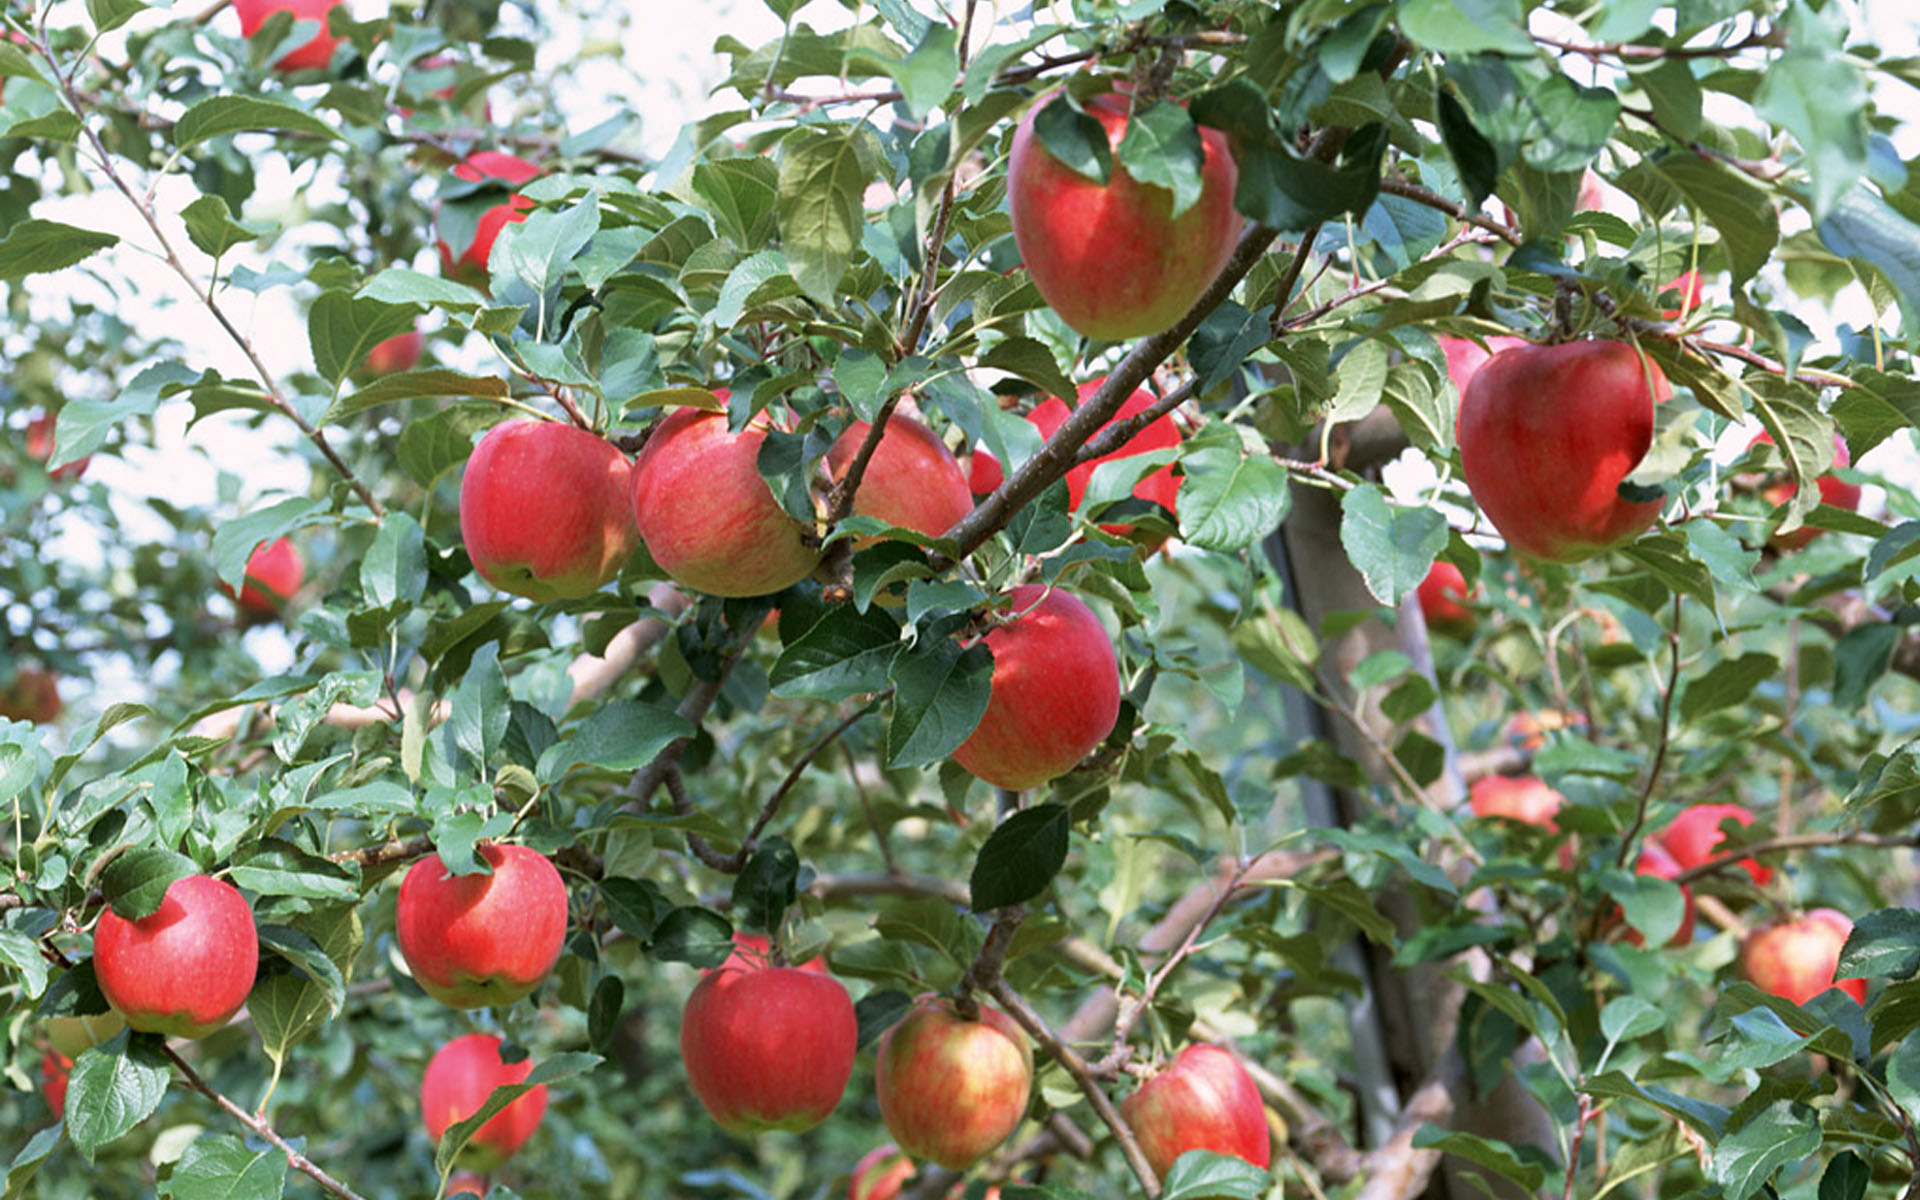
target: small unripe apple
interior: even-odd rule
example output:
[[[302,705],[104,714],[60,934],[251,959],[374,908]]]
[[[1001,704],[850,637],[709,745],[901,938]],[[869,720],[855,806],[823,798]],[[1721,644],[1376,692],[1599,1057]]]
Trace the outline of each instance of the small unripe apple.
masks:
[[[279,12],[290,13],[295,21],[316,19],[321,27],[311,39],[280,57],[274,64],[275,69],[284,72],[325,69],[330,63],[334,49],[343,39],[332,36],[328,31],[328,15],[342,0],[233,0],[233,7],[239,19],[243,37],[251,37],[262,28],[270,16]]]
[[[1464,603],[1471,595],[1460,567],[1443,560],[1436,560],[1417,590],[1416,597],[1426,623],[1430,629],[1459,637],[1468,636],[1477,622],[1477,614]]]
[[[1071,510],[1078,511],[1095,470],[1103,463],[1178,446],[1182,438],[1170,413],[1157,418],[1111,453],[1072,468],[1066,475]],[[1157,504],[1172,514],[1177,511],[1177,494],[1182,480],[1168,463],[1142,478],[1131,491],[1134,497]],[[1045,438],[1052,438],[1073,412],[1060,397],[1049,397],[1028,414],[1028,419]],[[1135,392],[1102,428],[1130,418],[1152,407],[1156,398],[1143,389]],[[1084,404],[1105,381],[1104,377],[1078,386],[1077,403]],[[1101,525],[1106,532],[1119,536],[1130,536],[1134,527],[1122,523]],[[1164,534],[1141,535],[1150,550],[1158,548],[1165,540]]]
[[[916,1173],[916,1167],[912,1160],[895,1146],[887,1143],[865,1154],[854,1167],[849,1187],[848,1200],[896,1200],[905,1185]]]
[[[686,1001],[681,1031],[681,1048],[690,1086],[715,1122],[732,1134],[744,1135],[771,1130],[800,1132],[825,1121],[837,1105],[851,1075],[858,1042],[858,1019],[845,987],[829,975],[793,967],[742,969],[724,966],[705,975]]]
[[[1834,980],[1835,968],[1853,925],[1852,919],[1828,907],[1812,910],[1796,920],[1771,922],[1750,933],[1741,947],[1740,961],[1743,974],[1760,989],[1801,1005],[1831,987],[1838,987],[1862,1005],[1866,999],[1865,979]]]
[[[1659,836],[1661,844],[1683,869],[1696,868],[1716,856],[1718,846],[1726,838],[1720,826],[1730,819],[1742,826],[1751,825],[1755,818],[1752,812],[1738,804],[1723,803],[1693,805],[1679,814]],[[1739,865],[1746,870],[1756,884],[1764,886],[1772,879],[1772,870],[1749,858],[1741,860]]]
[[[1847,482],[1832,474],[1823,474],[1816,479],[1822,504],[1857,512],[1862,494],[1861,487]],[[1784,552],[1802,548],[1825,530],[1804,526],[1788,534],[1774,534],[1768,542],[1777,551]],[[1797,493],[1797,485],[1790,477],[1764,483],[1760,493],[1766,502],[1776,507],[1786,503]],[[1850,467],[1850,453],[1844,440],[1837,431],[1834,435],[1834,454],[1832,465],[1836,468]],[[1771,434],[1763,431],[1749,443],[1749,447],[1774,443]]]
[[[756,970],[771,966],[772,942],[764,935],[736,930],[732,938],[736,948],[718,969]],[[825,957],[816,957],[805,962],[792,965],[797,969],[825,975],[831,973]]]
[[[300,586],[304,578],[305,561],[290,539],[283,537],[257,546],[248,558],[243,579],[243,586],[237,598],[238,606],[249,612],[266,616],[277,615]],[[222,582],[221,589],[231,596],[232,592]]]
[[[25,429],[24,448],[29,458],[41,463],[50,461],[56,448],[57,416],[52,413],[41,413],[33,418]],[[79,479],[84,473],[90,461],[90,455],[50,471],[49,478],[56,482],[68,482]]]
[[[44,1023],[44,1031],[51,1046],[59,1054],[69,1059],[76,1058],[87,1049],[110,1040],[125,1028],[125,1021],[119,1014],[111,1011],[85,1016],[48,1018]]]
[[[632,464],[616,446],[587,430],[555,421],[515,420],[497,425],[483,437],[467,462],[461,484],[459,505],[462,540],[477,573],[501,590],[542,602],[588,596],[615,577],[633,552],[639,536],[628,500]]]
[[[1031,1048],[1024,1031],[1006,1014],[982,1004],[977,1021],[961,1017],[946,998],[922,997],[904,1018],[881,1035],[874,1079],[883,1122],[904,1153],[961,1171],[989,1153],[1017,1129],[1027,1110],[1033,1071]]]
[[[102,994],[133,1030],[198,1039],[224,1026],[243,1006],[254,982],[258,963],[258,941],[252,910],[235,887],[204,875],[190,875],[170,883],[157,911],[137,921],[126,920],[109,908],[102,913],[94,937],[94,969]]]
[[[915,419],[897,413],[892,415],[855,492],[853,511],[929,536],[941,536],[974,507],[966,478],[953,454],[933,431]],[[826,462],[836,484],[846,476],[871,426],[865,421],[854,421],[828,451]]]
[[[1436,338],[1446,359],[1448,378],[1463,397],[1473,376],[1482,365],[1497,353],[1530,345],[1523,338],[1497,335],[1485,338],[1483,343],[1470,339],[1443,335]]]
[[[436,1052],[423,1074],[420,1090],[421,1110],[429,1138],[437,1145],[448,1128],[476,1115],[497,1088],[522,1083],[533,1070],[531,1058],[508,1064],[501,1056],[501,1038],[476,1032],[449,1041]],[[538,1129],[548,1105],[547,1088],[543,1083],[520,1095],[478,1129],[460,1155],[460,1161],[477,1172],[493,1172],[520,1150]]]
[[[1625,500],[1617,489],[1640,464],[1652,444],[1655,402],[1671,392],[1658,366],[1628,343],[1603,340],[1583,340],[1547,346],[1525,346],[1495,355],[1475,371],[1464,394],[1457,423],[1463,476],[1478,506],[1516,553],[1552,562],[1575,563],[1634,538],[1658,518],[1662,502]]]
[[[781,591],[806,577],[819,564],[820,550],[811,540],[812,531],[783,510],[756,465],[767,432],[765,418],[757,417],[738,433],[730,431],[724,414],[683,407],[668,415],[648,438],[633,471],[632,504],[640,534],[656,563],[675,581],[694,590],[722,597],[758,596]]]
[[[1551,830],[1557,829],[1557,816],[1565,798],[1539,778],[1530,775],[1514,776],[1493,775],[1477,780],[1470,788],[1469,805],[1476,818],[1501,817]]]
[[[444,229],[437,234],[436,242],[444,276],[486,289],[489,279],[489,260],[492,247],[499,233],[507,224],[523,222],[536,202],[515,192],[504,202],[488,208],[481,217],[471,241],[458,252],[447,242]],[[477,151],[451,168],[455,177],[470,184],[494,179],[515,187],[528,183],[542,173],[539,167],[514,155],[497,151]]]
[[[1511,718],[1506,728],[1506,736],[1516,747],[1526,750],[1538,750],[1546,745],[1550,734],[1561,731],[1584,734],[1589,724],[1584,712],[1546,709],[1538,712],[1523,712]]]
[[[40,1071],[43,1095],[50,1111],[56,1119],[64,1119],[70,1074],[73,1064],[72,1059],[50,1049],[44,1052],[40,1065]]]
[[[1106,184],[1075,172],[1052,155],[1034,128],[1037,117],[1058,95],[1045,96],[1028,110],[1014,133],[1007,174],[1008,206],[1016,241],[1037,290],[1064,322],[1085,336],[1113,340],[1148,336],[1170,328],[1191,309],[1232,256],[1243,222],[1233,203],[1238,171],[1222,131],[1200,128],[1203,153],[1199,201],[1175,218],[1171,190],[1134,181],[1115,156]],[[1131,96],[1117,90],[1084,101],[1083,110],[1101,124],[1115,152],[1127,132]]]
[[[972,735],[951,755],[956,762],[991,785],[1018,791],[1037,786],[1071,770],[1111,733],[1119,712],[1120,680],[1113,643],[1094,613],[1073,594],[1037,585],[1021,585],[1010,592],[1012,619],[991,629],[985,640],[995,659],[988,704]]]
[[[489,844],[478,849],[493,873],[450,876],[437,853],[416,861],[402,882],[396,909],[396,930],[400,949],[417,983],[434,998],[456,1009],[508,1005],[534,993],[552,970],[563,948],[568,916],[568,894],[559,872],[543,854],[523,845]]]
[[[412,370],[423,356],[424,336],[416,329],[381,341],[370,349],[364,361],[364,369],[371,375],[383,375],[403,373]]]
[[[59,692],[57,679],[50,671],[37,667],[17,667],[11,681],[0,687],[0,718],[37,724],[48,724],[58,719],[64,708]]]
[[[1237,1157],[1263,1170],[1270,1165],[1271,1143],[1263,1101],[1251,1076],[1231,1053],[1217,1046],[1201,1044],[1185,1047],[1168,1066],[1121,1103],[1121,1110],[1150,1166],[1163,1179],[1181,1155],[1196,1149]]]

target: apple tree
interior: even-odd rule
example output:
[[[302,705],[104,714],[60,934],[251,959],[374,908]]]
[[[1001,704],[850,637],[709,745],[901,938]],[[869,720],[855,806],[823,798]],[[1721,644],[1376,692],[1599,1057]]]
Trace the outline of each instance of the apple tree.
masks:
[[[1920,1197],[1920,786],[1913,354],[1920,262],[1910,18],[1865,0],[1361,0],[765,1],[775,37],[719,36],[704,67],[720,83],[663,154],[637,138],[662,5],[7,0],[0,49],[0,983],[9,1087],[0,1103],[4,1196],[948,1197]],[[208,484],[165,499],[141,477]],[[600,49],[556,56],[557,30]]]

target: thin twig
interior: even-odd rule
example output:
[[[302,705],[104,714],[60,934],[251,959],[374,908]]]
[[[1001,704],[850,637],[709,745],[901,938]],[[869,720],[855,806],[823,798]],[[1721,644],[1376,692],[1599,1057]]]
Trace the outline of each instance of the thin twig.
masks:
[[[728,874],[739,874],[758,845],[760,836],[818,755],[860,720],[871,713],[881,698],[877,697],[841,721],[814,742],[794,764],[782,781],[764,803],[741,845],[733,854],[710,858],[711,846],[697,834],[689,834],[688,842],[707,865]],[[668,777],[669,784],[678,777],[678,765]],[[676,808],[682,796],[676,793]]]
[[[1531,35],[1534,43],[1596,60],[1607,57],[1631,61],[1644,61],[1669,59],[1730,58],[1747,49],[1758,47],[1777,47],[1784,44],[1783,39],[1771,30],[1763,31],[1757,28],[1741,41],[1721,45],[1696,47],[1678,46],[1663,46],[1618,42],[1595,44],[1574,43],[1536,34]]]
[[[1400,178],[1389,176],[1380,181],[1380,192],[1401,197],[1445,213],[1456,219],[1493,234],[1515,246],[1521,245],[1524,239],[1520,232],[1507,224],[1491,219],[1429,189]]]
[[[1748,843],[1716,855],[1680,872],[1673,880],[1676,884],[1685,884],[1703,876],[1727,869],[1759,855],[1782,851],[1839,846],[1858,846],[1889,849],[1920,848],[1920,834],[1886,835],[1867,833],[1825,833],[1788,835]]]
[[[172,1047],[163,1044],[162,1049],[189,1087],[203,1095],[259,1136],[283,1152],[289,1165],[314,1180],[321,1188],[342,1200],[365,1200],[360,1195],[325,1171],[292,1146],[276,1132],[264,1117],[248,1112],[241,1106],[213,1088]]]
[[[1615,864],[1624,868],[1637,852],[1638,839],[1646,821],[1647,811],[1671,744],[1672,722],[1671,717],[1681,666],[1681,597],[1676,593],[1673,602],[1673,628],[1669,636],[1671,653],[1669,675],[1662,695],[1660,728],[1656,751],[1648,770],[1648,775],[1637,802],[1634,820],[1622,841]]]
[[[978,1019],[978,1004],[973,992],[987,989],[998,980],[1014,938],[1026,915],[1024,905],[1014,904],[997,910],[996,919],[982,945],[962,977],[955,991],[954,1006],[960,1016],[968,1020]]]

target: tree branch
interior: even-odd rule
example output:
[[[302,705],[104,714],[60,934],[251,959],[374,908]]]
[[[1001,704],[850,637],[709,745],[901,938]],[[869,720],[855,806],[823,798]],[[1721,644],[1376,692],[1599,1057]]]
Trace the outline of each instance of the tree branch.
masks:
[[[284,1140],[263,1117],[250,1113],[235,1102],[213,1088],[172,1047],[162,1043],[162,1050],[178,1071],[187,1085],[210,1100],[257,1135],[282,1152],[290,1166],[313,1179],[320,1187],[340,1200],[365,1200],[359,1194],[329,1174]]]
[[[842,720],[818,739],[807,749],[766,801],[739,848],[732,855],[720,855],[698,834],[688,834],[689,844],[707,865],[728,874],[739,874],[758,845],[758,839],[809,766],[818,755],[860,720],[871,713],[881,697],[877,697]],[[670,781],[678,777],[677,765],[674,773],[668,777]],[[676,808],[682,796],[676,794]]]
[[[1512,245],[1519,246],[1524,240],[1523,236],[1511,226],[1491,219],[1429,189],[1401,178],[1387,175],[1380,182],[1380,192],[1407,199],[1442,212],[1458,220],[1493,234]]]
[[[1680,872],[1672,882],[1684,885],[1698,878],[1737,866],[1745,860],[1770,853],[1794,850],[1838,846],[1858,846],[1893,849],[1920,848],[1920,833],[1900,835],[1884,835],[1860,832],[1788,835],[1748,843],[1716,855]]]

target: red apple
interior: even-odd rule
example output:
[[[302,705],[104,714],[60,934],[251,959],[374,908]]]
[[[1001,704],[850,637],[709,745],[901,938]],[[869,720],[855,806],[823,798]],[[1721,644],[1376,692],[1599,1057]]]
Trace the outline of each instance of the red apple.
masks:
[[[1551,830],[1557,829],[1557,814],[1565,798],[1541,780],[1531,775],[1513,776],[1493,775],[1477,780],[1470,788],[1469,805],[1476,818],[1501,817]]]
[[[929,536],[941,536],[971,510],[974,503],[958,461],[940,438],[918,420],[895,413],[889,420],[855,494],[853,511]],[[865,421],[854,421],[833,445],[825,460],[836,484],[846,475],[871,426]]]
[[[1019,1125],[1027,1110],[1033,1071],[1031,1048],[1023,1030],[1005,1014],[982,1004],[977,1021],[961,1018],[945,997],[923,996],[902,1020],[883,1033],[878,1045],[875,1078],[879,1107],[887,1128],[904,1153],[962,1171],[1001,1144]]]
[[[373,347],[368,353],[364,362],[365,371],[375,375],[397,374],[412,370],[419,362],[422,356],[424,340],[422,334],[416,329],[384,340]]]
[[[1701,306],[1704,294],[1703,279],[1697,270],[1690,270],[1661,286],[1659,295],[1663,298],[1670,294],[1677,295],[1679,308],[1662,309],[1662,317],[1667,320],[1682,320],[1688,317]]]
[[[1694,805],[1681,812],[1659,836],[1664,848],[1683,869],[1697,867],[1716,856],[1718,845],[1726,838],[1720,827],[1729,818],[1742,826],[1752,825],[1754,814],[1741,805],[1725,803]],[[1765,886],[1771,879],[1772,870],[1749,858],[1739,862],[1756,884]]]
[[[57,418],[55,414],[42,412],[30,421],[25,430],[24,447],[28,457],[43,464],[50,461],[54,452]],[[90,461],[90,455],[50,471],[49,478],[57,482],[75,481],[83,475]]]
[[[401,951],[419,985],[436,999],[456,1009],[508,1005],[533,993],[549,974],[561,954],[567,926],[568,896],[560,874],[544,855],[523,845],[491,844],[478,849],[493,873],[450,876],[436,853],[414,862],[402,883],[396,909],[396,931]]]
[[[736,931],[732,939],[736,948],[719,969],[757,970],[771,966],[771,942],[765,935]],[[824,957],[816,957],[796,965],[797,969],[823,975],[831,973]]]
[[[342,40],[328,33],[328,12],[341,5],[341,0],[233,0],[233,7],[239,18],[242,36],[251,37],[262,28],[270,16],[279,12],[289,12],[296,22],[303,20],[317,20],[321,28],[312,38],[279,58],[273,66],[283,72],[325,69],[330,63],[334,49]]]
[[[58,719],[64,707],[59,693],[57,679],[52,673],[42,668],[28,666],[15,669],[11,682],[0,687],[0,718],[37,724],[49,724]]]
[[[1635,867],[1636,873],[1672,881],[1677,878],[1684,869],[1678,861],[1657,842],[1647,842],[1643,846]],[[1691,944],[1696,922],[1696,911],[1692,888],[1682,884],[1684,912],[1681,924],[1667,944],[1675,947]],[[1627,934],[1628,941],[1635,946],[1644,946],[1644,937],[1636,930],[1630,929]]]
[[[471,242],[456,253],[442,231],[436,240],[444,276],[484,287],[489,277],[489,258],[494,242],[504,225],[525,221],[526,211],[536,206],[533,200],[514,193],[504,202],[487,209],[480,219]],[[453,167],[452,174],[470,184],[492,179],[517,187],[529,182],[540,174],[540,168],[513,155],[497,151],[477,151]]]
[[[1832,474],[1822,474],[1816,481],[1823,504],[1857,512],[1863,489]],[[1785,552],[1803,547],[1824,531],[1811,527],[1804,526],[1788,534],[1774,534],[1769,543],[1778,551]],[[1797,486],[1791,478],[1771,480],[1762,486],[1761,495],[1766,502],[1776,507],[1786,503],[1797,493]],[[1850,467],[1850,453],[1844,440],[1837,431],[1834,435],[1835,450],[1832,465],[1837,468]],[[1748,448],[1762,444],[1774,444],[1771,434],[1763,431],[1750,442]]]
[[[821,558],[810,529],[783,510],[757,468],[757,456],[766,436],[767,420],[758,416],[739,433],[731,432],[724,414],[683,407],[668,415],[652,433],[637,460],[633,474],[632,503],[640,534],[657,564],[681,585],[716,596],[756,596],[781,591],[809,575]]]
[[[1485,338],[1485,344],[1466,338],[1443,336],[1436,338],[1446,359],[1448,378],[1463,397],[1472,377],[1483,364],[1496,354],[1530,345],[1523,338],[1497,335]]]
[[[715,1122],[732,1134],[745,1135],[770,1130],[800,1132],[822,1123],[836,1107],[850,1078],[857,1049],[858,1027],[854,1006],[844,986],[829,975],[793,967],[742,969],[724,966],[704,976],[687,1000],[681,1030],[681,1048],[690,1086]]]
[[[483,1197],[487,1194],[488,1186],[484,1177],[471,1171],[460,1171],[453,1174],[449,1179],[445,1195],[450,1200],[455,1197],[464,1196]]]
[[[1670,392],[1658,367],[1627,343],[1599,339],[1513,349],[1493,356],[1473,374],[1461,404],[1458,429],[1463,475],[1475,501],[1514,551],[1547,561],[1576,562],[1631,539],[1653,523],[1662,509],[1659,501],[1625,501],[1617,487],[1637,468],[1652,444],[1655,402]]]
[[[988,705],[973,733],[952,755],[954,761],[995,787],[1019,790],[1035,787],[1071,770],[1111,733],[1119,711],[1120,682],[1114,646],[1101,622],[1081,600],[1066,591],[1025,584],[1010,592],[1012,619],[991,629],[985,640],[995,659]]]
[[[976,446],[969,455],[968,472],[968,487],[974,496],[983,497],[998,489],[1004,481],[1004,470],[996,457],[984,447]]]
[[[1231,1053],[1217,1046],[1202,1044],[1185,1047],[1168,1066],[1121,1103],[1121,1111],[1154,1173],[1164,1178],[1180,1155],[1198,1149],[1236,1157],[1264,1170],[1270,1165],[1271,1143],[1263,1101],[1252,1078]]]
[[[64,1119],[69,1078],[73,1063],[71,1059],[50,1049],[43,1054],[40,1066],[43,1093],[49,1109],[56,1119]]]
[[[90,1047],[109,1041],[125,1028],[125,1020],[117,1013],[110,1010],[104,1013],[77,1017],[49,1017],[44,1024],[44,1031],[54,1051],[67,1059],[74,1059]]]
[[[585,429],[555,421],[514,420],[493,427],[470,456],[461,483],[459,508],[462,539],[476,572],[499,589],[542,602],[588,596],[615,577],[634,550],[639,536],[627,498],[633,467],[618,447]]]
[[[1037,290],[1064,322],[1087,337],[1114,340],[1148,336],[1168,329],[1184,316],[1225,266],[1240,233],[1243,220],[1232,204],[1238,172],[1223,132],[1202,127],[1202,193],[1198,201],[1177,218],[1172,215],[1173,194],[1165,188],[1137,183],[1115,159],[1105,185],[1079,174],[1053,157],[1035,131],[1036,117],[1058,93],[1044,97],[1028,110],[1014,133],[1007,176],[1008,204],[1016,241]],[[1126,132],[1131,96],[1118,90],[1085,101],[1083,109],[1103,126],[1116,151]]]
[[[1463,603],[1471,597],[1463,574],[1457,566],[1443,560],[1436,560],[1428,574],[1417,589],[1417,600],[1426,623],[1430,629],[1462,637],[1470,633],[1477,621],[1477,614]]]
[[[1071,468],[1066,477],[1071,509],[1078,511],[1095,469],[1103,463],[1178,446],[1181,438],[1177,427],[1170,414],[1161,416],[1109,454]],[[1143,477],[1133,488],[1133,496],[1159,505],[1173,514],[1180,482],[1170,463]],[[1049,397],[1027,416],[1044,438],[1051,438],[1068,419],[1072,410],[1058,397]],[[1134,417],[1157,402],[1151,394],[1139,389],[1128,399],[1108,424]],[[1085,403],[1104,382],[1104,377],[1078,386],[1077,403]],[[1128,536],[1133,528],[1125,524],[1102,525],[1103,529],[1117,536]],[[1157,533],[1147,539],[1155,549],[1166,539]]]
[[[94,968],[102,994],[133,1030],[197,1039],[218,1030],[243,1006],[254,982],[258,961],[258,941],[252,912],[237,888],[204,875],[190,875],[170,884],[157,911],[138,921],[125,920],[110,908],[102,913],[94,937]]]
[[[1854,924],[1847,916],[1832,909],[1820,907],[1795,920],[1770,922],[1748,935],[1740,951],[1741,972],[1759,988],[1799,1005],[1836,986],[1864,1005],[1867,985],[1864,979],[1834,980],[1838,959]]]
[[[916,1167],[912,1160],[895,1146],[888,1144],[876,1148],[861,1158],[855,1166],[850,1182],[848,1200],[896,1200],[905,1185],[916,1173]]]
[[[437,1144],[448,1128],[477,1114],[497,1088],[522,1083],[534,1068],[530,1058],[509,1064],[501,1056],[501,1038],[476,1032],[451,1040],[435,1053],[423,1074],[420,1090],[421,1111],[430,1140]],[[459,1157],[461,1161],[480,1173],[494,1171],[521,1149],[538,1128],[548,1105],[547,1086],[538,1084],[506,1106],[477,1130]]]
[[[1529,712],[1517,714],[1509,721],[1506,731],[1508,739],[1521,750],[1538,750],[1547,744],[1549,734],[1563,730],[1583,734],[1589,725],[1585,714],[1575,711],[1547,709],[1537,713]]]
[[[237,600],[239,606],[246,611],[269,616],[277,614],[298,589],[304,577],[304,561],[298,550],[289,539],[283,537],[257,546],[248,558],[241,591]],[[222,583],[222,590],[231,596],[232,592]]]

